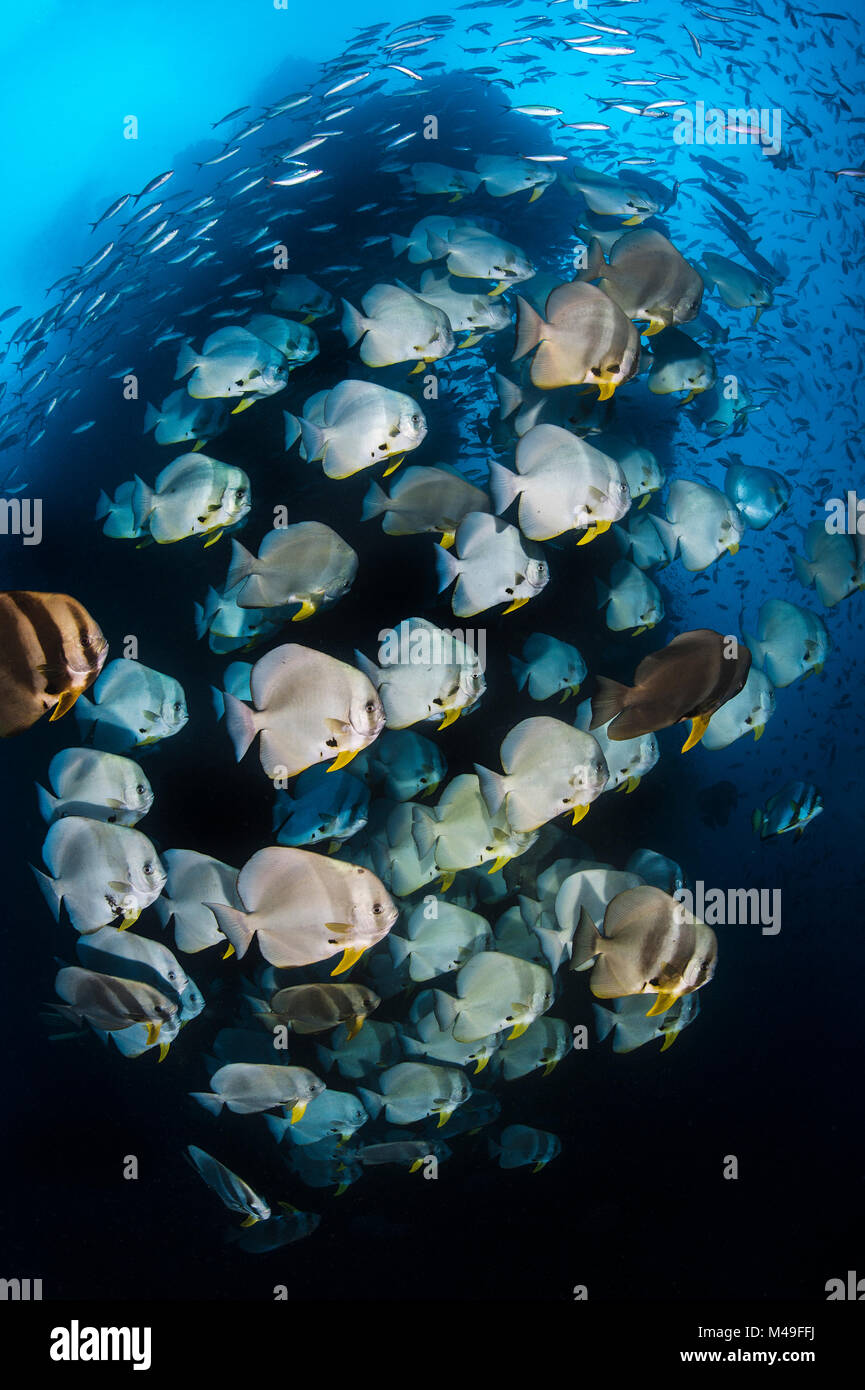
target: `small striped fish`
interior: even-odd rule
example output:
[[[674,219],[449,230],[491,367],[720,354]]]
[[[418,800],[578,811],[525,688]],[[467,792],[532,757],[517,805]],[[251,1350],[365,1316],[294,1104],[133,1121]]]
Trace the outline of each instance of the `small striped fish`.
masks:
[[[100,629],[83,605],[69,595],[26,591],[0,591],[0,738],[23,732],[50,710],[53,722],[71,709],[79,695],[95,681],[106,660],[108,645]]]

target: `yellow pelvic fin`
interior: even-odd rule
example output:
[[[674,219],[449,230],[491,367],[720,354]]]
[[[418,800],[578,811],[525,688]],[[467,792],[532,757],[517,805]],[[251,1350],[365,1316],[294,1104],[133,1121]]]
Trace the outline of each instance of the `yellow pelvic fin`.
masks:
[[[448,1109],[443,1109],[439,1114],[437,1126],[439,1128],[446,1124],[453,1114],[453,1108]]]
[[[53,709],[50,716],[49,722],[54,722],[61,718],[73,708],[81,692],[72,692],[66,691],[61,695],[59,700]]]
[[[545,189],[546,185],[536,185],[533,190],[528,203],[532,203],[542,196]]]
[[[158,1023],[148,1022],[147,1026],[146,1039],[148,1046],[155,1044],[158,1040],[161,1027],[161,1022]]]
[[[456,872],[451,870],[441,871],[441,892],[447,892],[454,882],[456,876]]]
[[[292,1107],[290,1117],[290,1123],[293,1124],[302,1119],[309,1102],[308,1100],[300,1100]]]
[[[423,371],[427,364],[426,359],[420,359],[410,371],[409,375],[415,375]]]
[[[327,849],[327,855],[333,855],[337,853],[341,847],[342,841],[333,838],[329,843]]]
[[[331,972],[331,976],[339,975],[350,969],[359,959],[366,948],[349,947],[344,950],[342,959],[339,965]]]
[[[529,597],[522,597],[517,599],[516,599],[507,607],[503,611],[503,616],[517,610],[529,602]]]
[[[822,674],[824,668],[824,664],[821,660],[821,662],[815,664],[812,669],[818,676]]]
[[[362,750],[358,749],[343,750],[337,754],[327,769],[328,772],[338,770],[346,766]]]
[[[754,742],[759,741],[763,734],[765,729],[765,724],[763,724],[754,726]]]
[[[683,406],[691,402],[698,393],[699,393],[697,388],[692,388],[685,397],[681,400],[680,405]]]
[[[631,227],[639,225],[641,221],[641,214],[635,214],[623,221],[621,225],[625,227]]]
[[[259,1218],[252,1214],[249,1214],[241,1223],[241,1227],[248,1228],[257,1223]]]
[[[549,1076],[556,1067],[558,1059],[553,1059],[545,1064],[543,1071],[543,1076]]]
[[[647,492],[640,499],[638,503],[638,509],[644,508],[649,502],[651,497],[651,493]]]
[[[599,390],[598,401],[605,401],[611,398],[614,394],[616,387],[616,383],[609,380],[603,380],[598,384]]]
[[[634,636],[641,635],[647,630],[645,625],[643,625],[633,630],[631,635]]]
[[[520,1023],[515,1023],[508,1035],[506,1041],[510,1041],[521,1037],[527,1030],[529,1026],[529,1022],[518,1022]]]
[[[423,1162],[423,1158],[416,1158],[412,1163],[409,1170],[411,1174],[415,1172],[422,1166]]]
[[[203,439],[199,439],[201,440],[196,440],[192,450],[194,452],[200,451],[203,448],[206,441]]]
[[[590,808],[588,804],[579,804],[573,807],[572,814],[572,826],[576,826],[588,813]]]
[[[738,542],[736,542],[728,547],[729,555],[734,556],[738,553],[740,546]]]
[[[663,320],[651,317],[650,318],[648,327],[642,328],[642,333],[646,336],[653,336],[661,331],[667,326]]]
[[[579,546],[587,544],[594,540],[599,533],[598,528],[594,525],[590,525],[587,529],[585,533],[576,543]]]
[[[292,616],[291,621],[296,622],[304,621],[314,615],[317,610],[315,605],[308,600],[303,600],[300,608],[297,613]]]
[[[490,1059],[490,1054],[489,1054],[477,1059],[477,1063],[475,1069],[474,1075],[479,1074],[487,1065]]]
[[[509,855],[498,855],[492,862],[487,870],[488,874],[494,873],[504,868],[510,861],[513,856]]]
[[[247,396],[244,396],[239,403],[230,413],[234,415],[241,413],[253,405],[258,397],[251,395]]]
[[[678,1036],[680,1030],[676,1029],[665,1034],[663,1043],[660,1050],[662,1053],[669,1049],[673,1044]]]
[[[453,708],[446,711],[442,720],[438,726],[438,731],[448,727],[459,719],[461,712],[460,708]]]
[[[472,332],[460,343],[457,345],[459,349],[468,348],[475,346],[482,340],[483,335]]]
[[[700,715],[691,720],[691,731],[681,751],[683,753],[687,752],[700,741],[709,725],[711,716]]]
[[[397,456],[384,471],[383,476],[388,477],[399,468],[403,461],[405,456],[404,453]]]
[[[226,950],[223,954],[222,959],[227,959],[236,952],[233,944],[229,943]]]
[[[119,930],[126,930],[137,922],[141,912],[140,907],[131,913],[127,914],[120,925]]]
[[[654,1003],[647,1013],[645,1017],[651,1017],[660,1015],[666,1012],[676,1001],[679,996],[672,992],[661,991],[658,995]]]
[[[639,786],[641,778],[639,777],[629,776],[626,788],[626,794],[630,794]]]
[[[203,548],[208,548],[218,542],[221,537],[222,537],[224,528],[220,528],[218,532],[211,536],[205,543]]]
[[[509,285],[507,281],[499,281],[493,289],[488,292],[488,297],[496,297],[500,295],[508,289]]]
[[[346,1022],[346,1041],[350,1042],[354,1037],[358,1035],[362,1028],[366,1017],[362,1015],[356,1015]]]
[[[533,1174],[539,1173],[546,1165],[546,1161],[539,1161],[533,1168]]]
[[[448,549],[452,547],[455,541],[455,531],[442,531],[441,539],[439,543],[444,549]]]
[[[344,1194],[348,1189],[349,1184],[341,1182],[337,1187],[334,1195],[338,1197]]]
[[[161,1043],[159,1046],[159,1051],[158,1062],[161,1063],[165,1058],[167,1056],[170,1049],[170,1044],[166,1043]]]
[[[457,202],[461,200],[464,195],[460,192],[455,192],[448,201],[452,204]],[[414,1171],[414,1169],[411,1170]]]

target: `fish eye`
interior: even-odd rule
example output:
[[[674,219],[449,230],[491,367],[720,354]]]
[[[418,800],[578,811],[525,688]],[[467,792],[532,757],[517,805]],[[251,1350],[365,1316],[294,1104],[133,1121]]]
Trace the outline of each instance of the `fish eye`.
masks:
[[[175,712],[179,712],[183,709],[182,702],[174,702],[173,708]]]
[[[365,708],[366,712],[370,714],[374,712],[376,707],[374,701],[367,701]]]
[[[373,910],[374,915],[380,915],[384,910],[383,904],[377,902],[373,904],[372,912]]]
[[[143,869],[144,873],[148,875],[152,874],[153,870],[153,865],[151,861],[144,862]]]
[[[146,789],[143,784],[138,784],[135,790],[138,795],[146,795]]]
[[[169,971],[166,978],[170,981],[175,981],[177,977],[176,972],[172,971]]]

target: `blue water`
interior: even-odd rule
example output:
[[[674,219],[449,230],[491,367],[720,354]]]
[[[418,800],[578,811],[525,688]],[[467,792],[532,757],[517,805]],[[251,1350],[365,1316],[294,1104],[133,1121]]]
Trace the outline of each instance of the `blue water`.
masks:
[[[1,368],[0,439],[0,489],[44,501],[44,538],[37,548],[0,536],[1,587],[71,591],[96,615],[117,656],[131,633],[143,662],[182,681],[191,710],[188,728],[145,758],[157,803],[142,827],[160,850],[185,846],[239,865],[270,839],[270,791],[252,754],[239,767],[209,699],[227,663],[195,640],[192,604],[225,578],[229,541],[145,548],[106,538],[92,518],[97,495],[138,474],[149,480],[178,453],[142,434],[144,405],[172,391],[177,342],[153,343],[177,327],[199,345],[226,299],[218,281],[268,292],[276,273],[240,243],[264,225],[289,249],[290,267],[355,303],[373,282],[408,277],[413,268],[365,238],[406,231],[431,211],[487,219],[545,270],[569,277],[582,203],[555,186],[536,202],[476,194],[457,206],[404,189],[394,169],[425,158],[469,170],[481,153],[566,154],[600,171],[656,180],[676,198],[653,221],[691,261],[708,249],[745,263],[716,218],[711,188],[742,205],[747,231],[775,272],[774,304],[758,322],[707,294],[703,305],[729,335],[706,346],[757,404],[742,432],[713,439],[676,398],[650,396],[642,378],[617,391],[607,422],[654,451],[668,475],[722,485],[729,455],[781,472],[793,486],[790,508],[764,532],[746,531],[739,551],[692,575],[677,560],[655,576],[667,606],[664,623],[637,639],[608,632],[593,587],[619,554],[610,535],[576,551],[569,536],[547,547],[553,582],[518,614],[482,613],[491,651],[483,713],[439,735],[451,774],[496,765],[500,739],[518,720],[550,711],[517,694],[506,664],[531,631],[552,632],[580,647],[590,671],[629,680],[639,659],[687,628],[753,631],[759,605],[777,596],[819,612],[833,644],[823,673],[782,689],[762,740],[681,755],[681,728],[660,733],[661,761],[631,796],[603,796],[574,835],[616,868],[640,845],[670,856],[706,885],[781,889],[784,925],[776,937],[747,926],[719,928],[719,965],[695,1023],[661,1056],[656,1042],[624,1057],[595,1041],[552,1073],[496,1086],[504,1123],[533,1124],[562,1138],[563,1154],[539,1175],[497,1168],[482,1134],[457,1137],[437,1183],[373,1169],[343,1195],[306,1187],[284,1166],[258,1117],[208,1117],[190,1099],[217,1031],[233,1021],[240,967],[204,956],[184,958],[208,1002],[163,1062],[125,1059],[93,1037],[53,1042],[38,1015],[52,996],[56,963],[74,961],[73,928],[54,924],[30,874],[45,836],[33,793],[55,751],[76,741],[72,717],[4,743],[6,1062],[5,1273],[44,1278],[47,1297],[267,1298],[278,1281],[295,1297],[339,1297],[343,1275],[359,1262],[382,1299],[416,1297],[418,1285],[457,1297],[567,1299],[580,1283],[596,1298],[820,1298],[826,1280],[852,1266],[849,1223],[863,1129],[857,1098],[863,623],[861,592],[828,610],[794,579],[791,556],[829,498],[865,490],[861,459],[861,196],[857,179],[830,173],[863,164],[861,22],[795,8],[645,3],[480,5],[455,9],[451,29],[423,27],[424,5],[242,7],[193,1],[180,7],[35,4],[3,21],[1,304],[23,308],[0,326],[0,342],[59,298],[49,291],[114,239],[113,264],[130,209],[89,231],[112,200],[172,168],[173,179],[135,205],[168,199],[152,222],[211,192],[221,221],[201,244],[216,255],[197,269],[168,263],[212,209],[168,222],[181,230],[166,251],[84,277],[82,302],[132,286],[106,314],[47,335],[44,353],[21,371],[22,345],[8,345]],[[358,517],[369,474],[336,483],[283,449],[283,412],[350,375],[421,395],[405,364],[376,372],[359,366],[333,316],[316,323],[322,353],[278,395],[236,418],[207,452],[249,471],[256,503],[242,542],[255,547],[283,502],[294,520],[327,520],[360,554],[352,594],[292,639],[350,661],[355,646],[374,656],[376,633],[414,612],[447,626],[451,608],[437,595],[430,537],[391,538]],[[439,364],[440,400],[425,405],[431,433],[411,463],[448,462],[482,482],[497,432],[493,368],[509,372],[509,331]],[[187,1143],[199,1143],[268,1194],[323,1216],[314,1236],[273,1256],[244,1255],[223,1239],[236,1221],[181,1160]],[[758,145],[676,146],[671,121],[604,108],[606,97],[639,106],[661,99],[781,111],[782,155],[770,159]],[[279,178],[261,146],[306,140],[326,88],[369,68],[381,91],[349,90],[340,135],[308,156],[326,175],[296,189],[259,187],[223,208],[224,180],[242,164]],[[757,840],[750,814],[791,778],[818,785],[826,808],[800,839]],[[198,170],[267,105],[311,88],[315,100],[273,121],[226,164]],[[554,1015],[594,1029],[587,978],[561,972]],[[635,52],[590,58],[565,47],[585,22],[629,31],[606,40]],[[562,108],[563,120],[608,122],[610,131],[580,133],[502,108],[532,102]],[[706,823],[705,792],[731,782],[737,798],[726,825]],[[439,31],[429,46],[384,53],[380,45]],[[359,27],[389,26],[343,59]],[[138,376],[138,400],[123,400],[119,373]],[[247,103],[251,111],[213,132],[210,124]],[[423,141],[426,115],[439,115],[439,140]],[[140,1159],[138,1182],[120,1176],[128,1154]],[[722,1179],[726,1155],[738,1156],[740,1179]],[[728,172],[727,182],[698,161],[707,154]],[[151,908],[135,930],[160,934]],[[138,140],[122,139],[128,116],[138,117]],[[385,151],[385,143],[414,130],[407,147]],[[662,72],[657,87],[620,86]],[[383,67],[405,63],[423,83]],[[17,395],[46,366],[45,380]]]

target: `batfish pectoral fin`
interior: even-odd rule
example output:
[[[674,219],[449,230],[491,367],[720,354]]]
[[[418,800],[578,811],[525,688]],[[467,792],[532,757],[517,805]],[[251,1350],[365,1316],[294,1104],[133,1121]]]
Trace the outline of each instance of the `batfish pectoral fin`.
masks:
[[[700,715],[691,720],[691,731],[681,751],[684,753],[688,751],[700,741],[708,728],[711,716]]]
[[[573,807],[572,814],[572,826],[576,826],[588,813],[590,808],[589,804],[578,804]]]
[[[364,947],[348,947],[344,950],[342,958],[339,964],[335,969],[331,971],[331,976],[339,975],[344,973],[352,967],[360,958],[366,948]],[[328,929],[332,929],[335,924],[327,924]],[[343,923],[342,930],[350,930]]]
[[[666,992],[662,991],[658,995],[654,1003],[647,1013],[645,1017],[651,1017],[660,1015],[666,1012],[676,1001],[679,996],[671,992]]]
[[[49,718],[49,722],[54,722],[61,718],[73,708],[81,692],[72,692],[66,691],[61,695],[59,700],[53,709]]]
[[[317,610],[315,605],[308,600],[303,600],[297,613],[292,616],[291,621],[296,622],[304,621],[314,615]]]
[[[300,1100],[292,1107],[290,1117],[290,1123],[293,1124],[301,1120],[309,1103],[309,1100]]]
[[[362,750],[358,749],[343,750],[337,754],[327,769],[327,772],[339,770],[347,765]]]
[[[503,616],[517,610],[529,602],[529,597],[521,597],[516,599],[507,607],[503,611]]]

